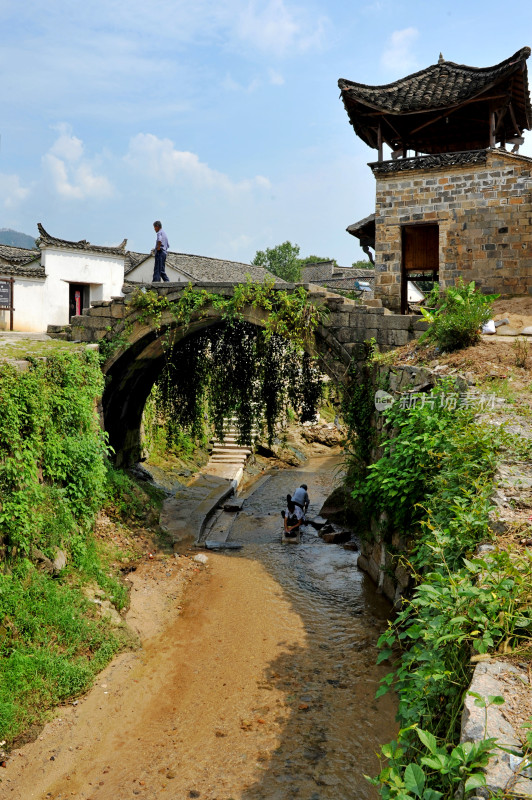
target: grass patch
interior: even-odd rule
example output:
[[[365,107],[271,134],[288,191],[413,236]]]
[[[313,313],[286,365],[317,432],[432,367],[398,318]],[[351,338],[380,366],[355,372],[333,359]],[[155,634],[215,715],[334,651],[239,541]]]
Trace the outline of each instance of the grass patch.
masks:
[[[38,570],[26,560],[17,563],[11,574],[0,574],[0,739],[5,739],[9,745],[32,726],[42,724],[50,709],[83,693],[91,686],[94,677],[119,650],[131,643],[132,639],[125,629],[112,628],[108,621],[96,617],[94,608],[76,586],[69,585],[68,576],[55,580]]]
[[[8,339],[4,341],[0,337],[0,360],[26,360],[30,357],[37,358],[47,358],[62,353],[81,353],[87,349],[87,344],[62,340],[19,339]]]

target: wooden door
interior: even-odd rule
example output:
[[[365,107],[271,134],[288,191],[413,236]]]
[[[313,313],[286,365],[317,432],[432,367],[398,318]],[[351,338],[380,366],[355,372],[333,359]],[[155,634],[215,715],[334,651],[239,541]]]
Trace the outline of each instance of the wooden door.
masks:
[[[439,257],[439,226],[435,224],[422,224],[418,225],[410,225],[402,227],[402,256],[401,279],[401,313],[407,313],[408,309],[407,294],[407,284],[410,275],[415,274],[432,273],[434,281],[438,279]]]

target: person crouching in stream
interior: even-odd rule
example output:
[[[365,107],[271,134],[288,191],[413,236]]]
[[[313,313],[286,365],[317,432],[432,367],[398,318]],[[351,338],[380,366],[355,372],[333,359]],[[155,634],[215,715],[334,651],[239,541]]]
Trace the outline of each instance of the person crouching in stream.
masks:
[[[284,527],[285,535],[289,537],[295,537],[299,533],[303,518],[303,510],[293,502],[289,495],[287,498],[287,509],[281,512],[284,519]]]
[[[291,496],[287,496],[287,500],[290,499],[295,505],[301,509],[303,513],[301,525],[307,525],[306,516],[310,502],[308,492],[308,488],[306,484],[302,484]]]

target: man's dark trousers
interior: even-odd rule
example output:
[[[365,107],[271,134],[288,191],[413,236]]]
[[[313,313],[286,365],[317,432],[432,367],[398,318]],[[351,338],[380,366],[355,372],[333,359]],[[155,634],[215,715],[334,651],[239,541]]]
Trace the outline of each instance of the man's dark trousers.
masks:
[[[166,253],[162,250],[157,250],[155,253],[155,259],[154,272],[152,282],[167,281],[170,281],[165,271]]]

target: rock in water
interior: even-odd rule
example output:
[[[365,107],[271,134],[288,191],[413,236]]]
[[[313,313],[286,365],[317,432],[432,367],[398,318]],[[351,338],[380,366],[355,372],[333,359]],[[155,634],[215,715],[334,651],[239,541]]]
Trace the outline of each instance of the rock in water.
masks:
[[[318,516],[316,517],[308,520],[308,524],[312,525],[316,530],[320,530],[325,524],[326,526],[327,521],[325,518]]]

